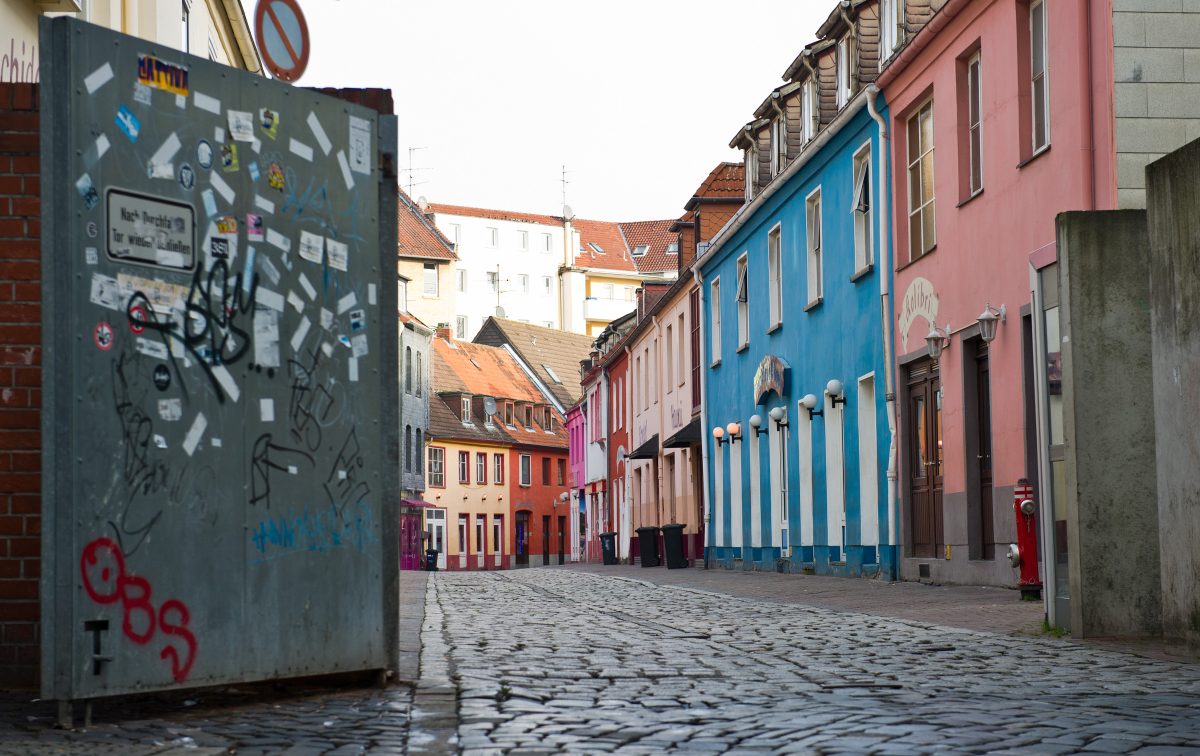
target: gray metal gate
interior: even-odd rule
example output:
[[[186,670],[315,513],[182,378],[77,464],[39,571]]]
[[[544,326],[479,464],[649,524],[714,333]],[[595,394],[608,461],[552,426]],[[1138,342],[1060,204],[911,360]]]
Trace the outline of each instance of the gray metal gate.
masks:
[[[396,524],[384,517],[385,503],[397,502],[396,366],[394,178],[380,169],[381,155],[395,153],[395,119],[352,104],[261,78],[145,41],[63,18],[42,22],[44,493],[42,687],[48,698],[77,699],[139,691],[387,667],[395,646]]]

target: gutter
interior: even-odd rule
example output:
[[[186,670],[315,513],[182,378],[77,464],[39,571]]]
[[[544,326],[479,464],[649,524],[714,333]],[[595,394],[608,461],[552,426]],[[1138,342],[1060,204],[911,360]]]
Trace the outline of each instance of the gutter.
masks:
[[[893,83],[898,77],[930,43],[932,39],[954,19],[961,11],[971,4],[971,0],[949,0],[933,17],[910,41],[898,54],[893,55],[888,64],[879,74],[874,83],[879,90],[884,90]]]
[[[818,152],[839,132],[843,125],[854,117],[865,106],[866,98],[863,89],[851,101],[825,129],[806,145],[803,151],[757,195],[748,203],[744,204],[710,240],[710,246],[693,264],[693,269],[696,273],[722,249],[724,242],[742,228],[745,224],[772,196],[804,167],[808,164],[810,158]]]
[[[890,151],[890,136],[886,121],[875,107],[879,89],[875,84],[869,84],[865,91],[868,111],[878,126],[880,143],[879,162],[881,170],[875,171],[879,189],[875,196],[879,198],[879,252],[878,256],[882,334],[884,350],[885,410],[889,435],[889,444],[887,476],[888,543],[896,549],[896,563],[894,567],[898,572],[899,546],[897,539],[899,531],[897,497],[898,470],[896,432],[898,422],[893,370],[893,353],[890,288],[889,277],[891,270],[889,236],[885,232],[890,222],[886,177]]]
[[[707,377],[709,370],[704,367],[707,358],[704,335],[708,329],[701,328],[700,357],[701,429],[702,443],[700,444],[702,461],[701,486],[704,480],[711,480],[709,473],[708,415],[706,398],[707,394]],[[710,488],[704,501],[703,536],[702,547],[704,555],[704,568],[709,570],[710,558],[710,550],[707,544],[709,536],[714,498]],[[699,291],[699,313],[705,313],[705,288],[699,266],[694,265],[692,269],[693,277]]]
[[[250,72],[265,76],[259,52],[254,42],[251,29],[240,3],[235,0],[220,0],[229,22],[236,42],[246,67]]]

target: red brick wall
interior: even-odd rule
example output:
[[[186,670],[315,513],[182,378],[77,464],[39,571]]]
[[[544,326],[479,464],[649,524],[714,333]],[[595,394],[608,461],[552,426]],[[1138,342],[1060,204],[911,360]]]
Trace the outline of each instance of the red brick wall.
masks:
[[[41,465],[40,204],[38,87],[32,84],[0,84],[0,682],[0,687],[33,686],[37,684],[39,657],[39,597],[41,513]]]

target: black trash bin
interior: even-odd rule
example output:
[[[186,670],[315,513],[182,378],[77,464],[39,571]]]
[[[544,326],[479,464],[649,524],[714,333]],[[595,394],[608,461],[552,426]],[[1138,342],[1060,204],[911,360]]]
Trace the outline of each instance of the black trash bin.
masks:
[[[616,549],[616,539],[617,533],[613,532],[608,532],[599,534],[604,565],[615,565],[619,564]]]
[[[676,569],[689,567],[689,560],[684,557],[683,548],[683,538],[682,533],[685,526],[681,524],[668,524],[663,526],[662,525],[665,562],[668,569]]]
[[[425,552],[425,569],[428,571],[438,571],[438,565],[437,567],[439,551],[435,549],[427,549]]]
[[[656,567],[660,565],[658,550],[658,527],[641,527],[636,530],[639,538],[639,550],[641,565],[643,567]]]

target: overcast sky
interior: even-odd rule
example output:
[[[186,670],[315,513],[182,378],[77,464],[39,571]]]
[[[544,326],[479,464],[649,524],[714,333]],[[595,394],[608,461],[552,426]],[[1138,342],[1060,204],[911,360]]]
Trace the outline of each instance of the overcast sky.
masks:
[[[399,123],[401,182],[407,190],[409,149],[413,147],[413,194],[436,202],[552,214],[562,209],[562,165],[567,168],[567,202],[579,217],[618,221],[679,217],[690,194],[719,161],[741,159],[727,146],[732,135],[746,122],[834,6],[836,0],[763,0],[735,3],[706,0],[504,1],[466,0],[300,0],[312,37],[312,55],[300,86],[388,87],[393,91]],[[252,27],[255,0],[242,0]]]

